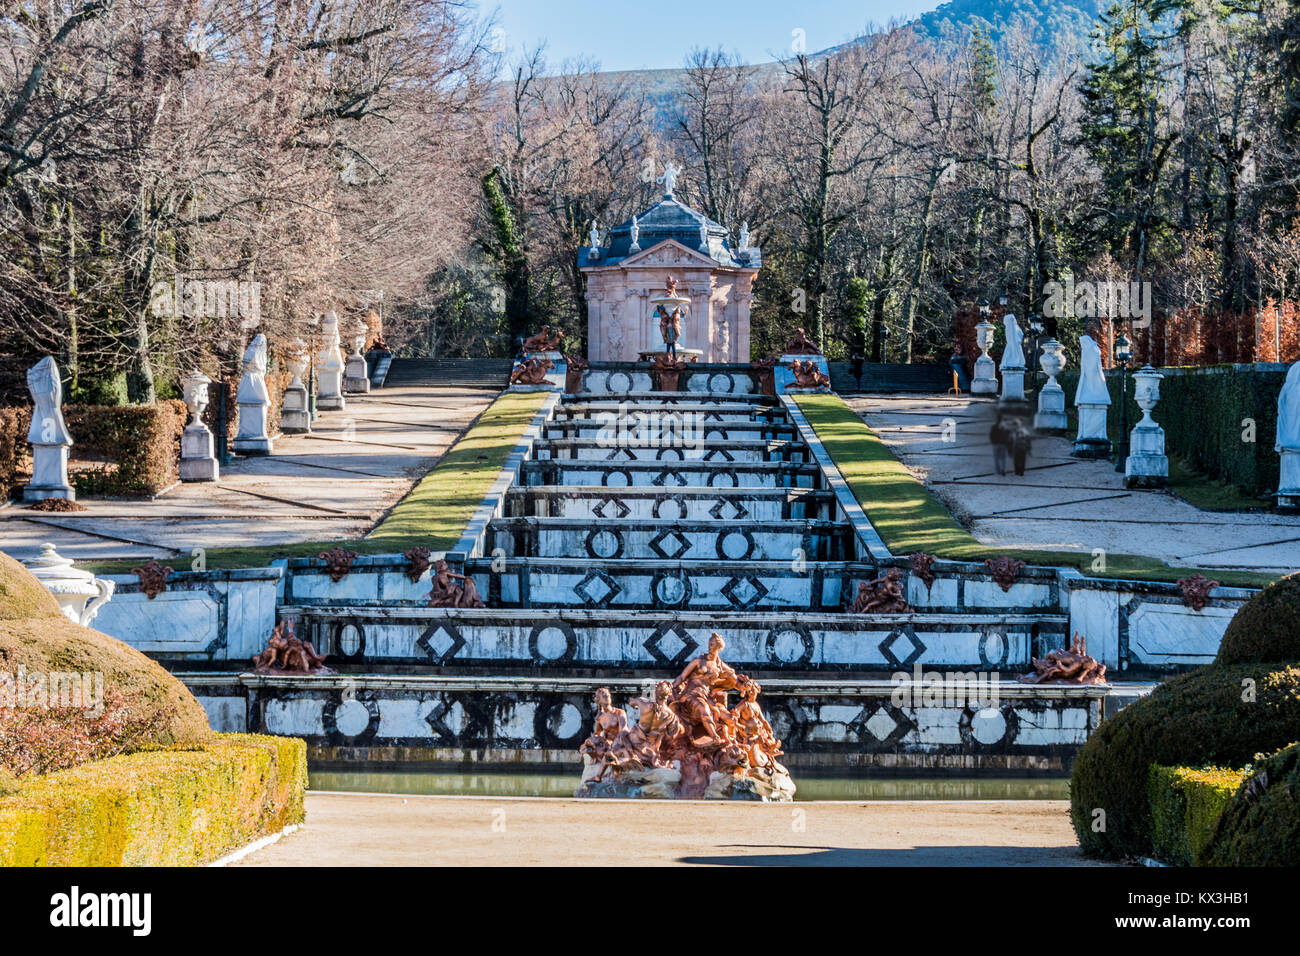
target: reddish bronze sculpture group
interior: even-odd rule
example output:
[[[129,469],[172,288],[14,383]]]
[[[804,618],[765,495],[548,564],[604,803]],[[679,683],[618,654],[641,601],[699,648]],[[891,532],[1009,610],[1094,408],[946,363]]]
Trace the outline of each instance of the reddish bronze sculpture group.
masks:
[[[761,686],[722,661],[723,638],[715,632],[710,638],[707,652],[691,660],[675,681],[659,681],[650,697],[637,697],[628,702],[635,715],[630,721],[625,711],[614,706],[609,689],[601,688],[595,694],[596,713],[592,733],[580,747],[585,766],[577,796],[646,796],[790,801],[795,789],[787,770],[775,759],[784,752],[757,702]],[[728,695],[734,690],[740,698],[729,708]]]
[[[513,369],[509,379],[509,385],[539,385],[546,384],[546,374],[555,368],[552,359],[541,357],[532,357],[522,362]]]
[[[264,650],[253,657],[252,662],[257,673],[281,673],[326,675],[336,673],[324,665],[325,657],[317,652],[312,642],[295,637],[293,622],[286,619],[275,627]]]
[[[852,613],[906,613],[912,610],[906,601],[901,572],[898,568],[890,568],[885,574],[870,581],[859,582],[858,589],[851,606]]]
[[[804,328],[800,327],[795,329],[795,334],[786,344],[783,354],[798,354],[821,355],[823,350],[809,338]]]
[[[801,388],[830,388],[830,378],[820,370],[812,360],[805,361],[796,359],[791,362],[791,372],[794,377],[794,386]]]
[[[474,582],[469,576],[452,572],[445,560],[439,559],[433,564],[432,589],[429,595],[429,607],[478,608],[485,607]]]
[[[549,325],[543,325],[541,332],[526,339],[522,344],[522,348],[525,353],[542,352],[558,352],[565,333],[561,330],[551,331]]]
[[[1019,677],[1018,682],[1033,684],[1102,684],[1106,682],[1106,667],[1086,653],[1086,642],[1077,631],[1069,648],[1049,652],[1042,659],[1032,658],[1033,672]]]

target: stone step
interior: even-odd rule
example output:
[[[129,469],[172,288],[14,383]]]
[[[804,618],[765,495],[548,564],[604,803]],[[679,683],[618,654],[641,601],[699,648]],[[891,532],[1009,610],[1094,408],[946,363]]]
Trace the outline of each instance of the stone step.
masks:
[[[384,387],[415,386],[453,386],[503,388],[507,384],[514,362],[510,359],[424,359],[394,358],[384,381]]]
[[[450,673],[477,668],[524,671],[541,666],[551,673],[595,668],[609,674],[639,672],[670,678],[690,658],[706,650],[710,633],[719,632],[727,643],[724,658],[741,671],[766,673],[851,670],[860,673],[924,670],[1028,671],[1031,658],[1063,645],[1066,638],[1067,616],[1050,614],[950,614],[858,615],[839,613],[645,611],[634,615],[614,610],[559,609],[540,618],[534,610],[485,609],[397,608],[388,606],[328,607],[304,605],[283,608],[282,614],[294,617],[321,653],[332,655],[346,668],[391,665]]]
[[[644,422],[633,420],[627,422],[621,429],[617,423],[603,421],[598,418],[569,418],[548,422],[544,428],[542,437],[547,440],[593,438],[600,435],[617,437],[622,432],[634,440],[675,439],[683,433],[683,424],[680,419],[670,420],[663,417],[650,417]],[[692,432],[701,431],[706,441],[749,440],[799,440],[798,430],[793,424],[754,420],[734,421],[703,420],[700,424],[690,423]]]
[[[671,443],[661,448],[657,442],[643,446],[595,437],[535,441],[532,451],[535,460],[602,462],[656,461],[663,462],[717,462],[740,463],[769,462],[805,462],[811,459],[806,445],[800,441],[762,440],[731,440],[707,439],[701,430],[670,437]]]
[[[850,558],[852,529],[847,523],[815,520],[739,521],[662,519],[658,520],[605,518],[594,524],[590,519],[521,517],[492,519],[485,540],[485,548],[494,555],[562,558],[586,555],[596,567],[614,559],[637,559],[747,561],[835,561]]]
[[[643,488],[639,489],[623,488],[616,493],[598,486],[535,486],[513,489],[507,494],[504,513],[508,517],[536,516],[592,519],[633,518],[734,521],[745,520],[766,521],[792,519],[834,519],[836,498],[832,491],[794,488],[766,488],[668,491]]]
[[[529,486],[546,485],[567,485],[617,487],[659,487],[668,490],[691,488],[781,488],[788,487],[819,488],[822,477],[821,468],[814,463],[773,461],[745,462],[720,461],[680,462],[644,461],[588,462],[553,460],[527,460],[521,467],[520,484]]]
[[[562,401],[554,410],[553,421],[560,422],[573,419],[595,419],[617,424],[618,417],[634,411],[700,415],[705,422],[766,421],[787,424],[788,418],[782,406],[728,401],[702,402],[696,397],[675,402]]]

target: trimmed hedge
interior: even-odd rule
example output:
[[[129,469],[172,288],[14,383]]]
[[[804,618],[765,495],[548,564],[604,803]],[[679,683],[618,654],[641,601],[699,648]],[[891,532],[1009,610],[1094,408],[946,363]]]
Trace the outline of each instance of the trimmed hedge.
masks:
[[[304,819],[303,799],[307,784],[306,745],[302,739],[243,734],[224,734],[199,749],[138,753],[95,762],[23,783],[16,792],[0,798],[0,866],[160,866],[204,864]]]
[[[152,405],[94,406],[64,405],[64,420],[74,441],[70,456],[74,462],[88,455],[105,460],[106,466],[91,470],[72,470],[71,478],[79,493],[94,495],[141,496],[154,495],[178,480],[179,440],[189,416],[184,403],[178,400],[164,400]],[[30,425],[31,407],[0,408],[0,493],[11,498],[22,490],[18,475],[20,461],[28,455],[27,433]]]
[[[1207,367],[1162,369],[1161,398],[1152,415],[1165,430],[1167,450],[1213,477],[1225,479],[1257,496],[1275,492],[1279,484],[1280,460],[1273,448],[1276,436],[1278,396],[1285,381],[1285,371],[1262,370],[1248,366],[1219,365]],[[1108,430],[1113,440],[1119,437],[1120,408],[1119,404],[1120,372],[1107,372],[1107,384],[1113,400],[1108,412]],[[1064,389],[1071,412],[1078,379],[1078,369],[1068,369],[1057,378]],[[1133,398],[1134,388],[1130,372],[1127,388],[1129,425],[1132,429],[1143,415]],[[1244,419],[1255,421],[1254,442],[1242,441]]]
[[[1152,856],[1155,850],[1148,784],[1151,765],[1241,767],[1251,762],[1257,752],[1269,752],[1292,742],[1300,725],[1300,666],[1245,664],[1212,665],[1167,681],[1150,694],[1105,720],[1083,746],[1076,759],[1071,780],[1071,819],[1082,849],[1091,855],[1117,859]],[[1105,829],[1093,830],[1096,809],[1105,811]]]
[[[1148,787],[1152,816],[1152,837],[1155,857],[1163,862],[1183,866],[1193,865],[1209,842],[1221,814],[1231,802],[1246,774],[1241,771],[1221,769],[1199,769],[1157,766],[1151,766]]]
[[[1295,743],[1265,759],[1237,790],[1231,802],[1219,817],[1211,839],[1198,858],[1200,865],[1223,866],[1263,866],[1300,867],[1300,743]]]
[[[1270,584],[1239,609],[1230,621],[1220,645],[1216,659],[1217,664],[1278,661],[1300,661],[1300,573],[1295,573]]]

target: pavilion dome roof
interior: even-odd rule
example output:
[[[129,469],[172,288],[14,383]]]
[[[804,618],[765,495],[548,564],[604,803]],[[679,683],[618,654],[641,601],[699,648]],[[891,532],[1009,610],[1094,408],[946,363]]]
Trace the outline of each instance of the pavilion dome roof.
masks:
[[[638,249],[633,251],[631,239],[632,219],[611,228],[598,258],[591,258],[591,247],[582,247],[579,252],[579,267],[611,265],[668,240],[674,240],[687,248],[703,252],[721,265],[733,268],[758,268],[761,263],[760,250],[753,248],[741,251],[733,248],[726,227],[681,203],[669,194],[655,205],[636,217],[638,228]],[[701,243],[701,226],[707,231],[707,250]]]

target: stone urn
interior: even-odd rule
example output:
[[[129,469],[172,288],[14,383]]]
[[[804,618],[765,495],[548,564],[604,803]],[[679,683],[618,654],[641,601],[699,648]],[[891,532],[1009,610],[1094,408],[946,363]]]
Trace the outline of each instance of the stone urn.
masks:
[[[1135,402],[1143,412],[1143,416],[1136,427],[1152,427],[1156,425],[1150,414],[1160,399],[1160,385],[1163,375],[1148,364],[1142,369],[1132,374],[1135,385]]]
[[[1065,409],[1065,395],[1057,379],[1069,360],[1063,345],[1053,337],[1042,344],[1038,361],[1041,369],[1048,379],[1039,393],[1037,410],[1034,421],[1035,428],[1041,431],[1052,433],[1064,433],[1068,427],[1068,421]]]
[[[976,341],[981,353],[975,363],[975,373],[970,390],[972,394],[996,394],[998,390],[996,367],[989,353],[994,341],[995,325],[986,318],[975,326]]]
[[[40,556],[24,563],[33,576],[52,593],[65,615],[73,622],[87,627],[97,614],[99,609],[111,599],[115,586],[114,581],[97,578],[89,572],[74,568],[71,560],[58,555],[53,544],[44,543]]]

